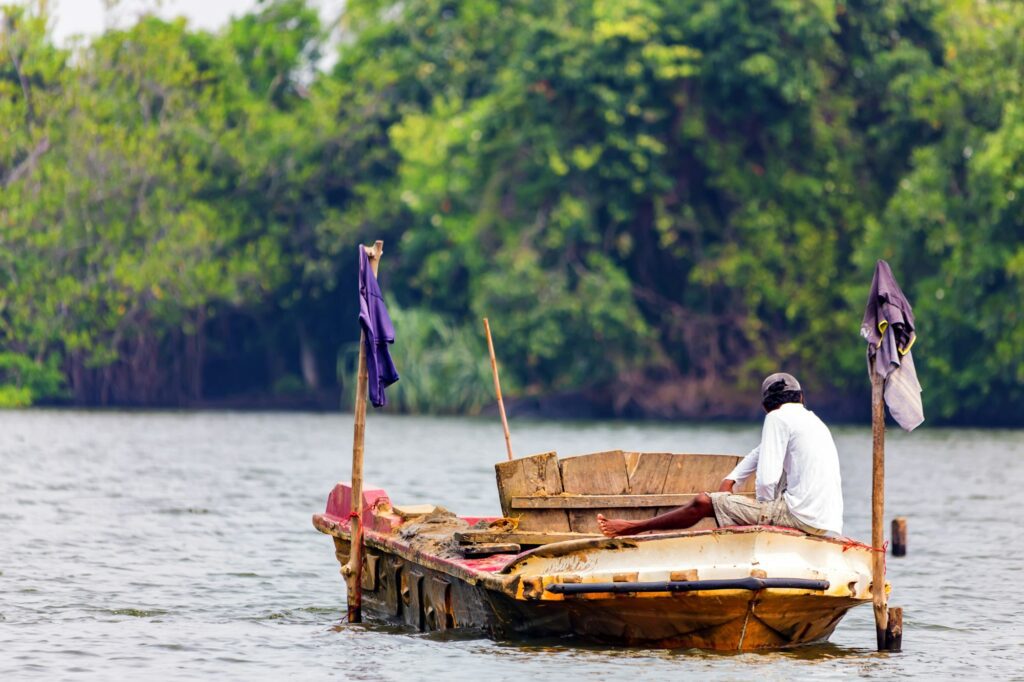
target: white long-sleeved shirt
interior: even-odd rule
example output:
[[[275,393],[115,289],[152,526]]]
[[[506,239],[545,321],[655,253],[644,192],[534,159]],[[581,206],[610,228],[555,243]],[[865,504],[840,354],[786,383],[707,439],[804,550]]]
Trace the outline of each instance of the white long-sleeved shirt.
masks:
[[[740,483],[756,471],[756,496],[759,501],[769,501],[778,498],[780,484],[785,473],[785,487],[782,494],[792,514],[802,522],[814,528],[841,534],[843,522],[843,505],[840,470],[837,450],[827,426],[812,412],[799,403],[787,403],[766,415],[760,444],[741,460],[726,478]]]

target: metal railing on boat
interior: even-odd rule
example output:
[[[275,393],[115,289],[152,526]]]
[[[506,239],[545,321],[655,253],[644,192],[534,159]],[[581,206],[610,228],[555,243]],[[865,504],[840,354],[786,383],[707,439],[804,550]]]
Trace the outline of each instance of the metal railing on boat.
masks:
[[[727,590],[741,589],[754,591],[773,588],[803,589],[818,591],[829,590],[830,583],[826,580],[787,578],[768,578],[746,577],[747,578],[684,581],[622,582],[580,583],[559,583],[547,585],[546,590],[556,594],[619,593],[652,592],[681,592]]]

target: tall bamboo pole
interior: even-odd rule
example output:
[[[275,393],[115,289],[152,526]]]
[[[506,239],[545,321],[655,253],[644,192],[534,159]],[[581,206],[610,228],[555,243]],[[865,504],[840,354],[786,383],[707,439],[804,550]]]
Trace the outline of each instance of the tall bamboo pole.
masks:
[[[885,553],[882,549],[884,545],[884,490],[885,468],[884,446],[885,434],[885,418],[883,398],[884,390],[884,379],[872,368],[871,374],[872,386],[872,422],[873,444],[872,475],[872,529],[873,563],[872,592],[878,650],[887,650],[886,632],[888,624],[887,601],[885,590]]]
[[[353,452],[351,483],[351,495],[352,515],[350,519],[350,554],[348,563],[343,567],[342,572],[346,580],[346,586],[348,606],[348,622],[353,623],[361,622],[361,590],[363,557],[362,498],[366,400],[368,389],[368,373],[365,342],[365,331],[361,331],[358,361],[357,383],[354,412]],[[376,277],[383,248],[383,241],[377,240],[373,247],[363,247],[366,251],[374,276]]]
[[[504,431],[507,453],[510,462],[513,458],[513,454],[510,439],[510,434],[501,392],[499,376],[496,361],[496,356],[491,335],[488,318],[484,318],[483,320],[488,346],[498,406]]]

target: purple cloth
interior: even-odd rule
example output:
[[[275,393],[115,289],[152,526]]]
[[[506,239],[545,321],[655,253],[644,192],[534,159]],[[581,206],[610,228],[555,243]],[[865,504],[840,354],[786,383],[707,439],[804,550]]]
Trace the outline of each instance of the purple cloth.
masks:
[[[916,336],[914,317],[910,304],[895,279],[890,267],[886,261],[878,260],[876,266],[860,334],[869,342],[867,348],[869,372],[875,371],[885,380],[884,399],[893,418],[907,431],[911,431],[924,421],[921,390],[911,352]]]
[[[359,245],[359,286],[360,308],[359,320],[364,336],[366,346],[365,350],[369,380],[368,389],[369,398],[374,407],[380,407],[387,404],[385,388],[398,381],[399,376],[389,352],[388,345],[394,343],[395,332],[379,286],[371,268],[365,248]]]

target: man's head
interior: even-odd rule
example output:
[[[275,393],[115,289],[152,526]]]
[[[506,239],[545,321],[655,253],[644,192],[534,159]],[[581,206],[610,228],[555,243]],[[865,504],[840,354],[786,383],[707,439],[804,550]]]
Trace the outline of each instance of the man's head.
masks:
[[[762,385],[762,404],[766,412],[770,412],[787,403],[803,403],[803,396],[801,387],[796,378],[789,374],[780,372],[767,376]]]

